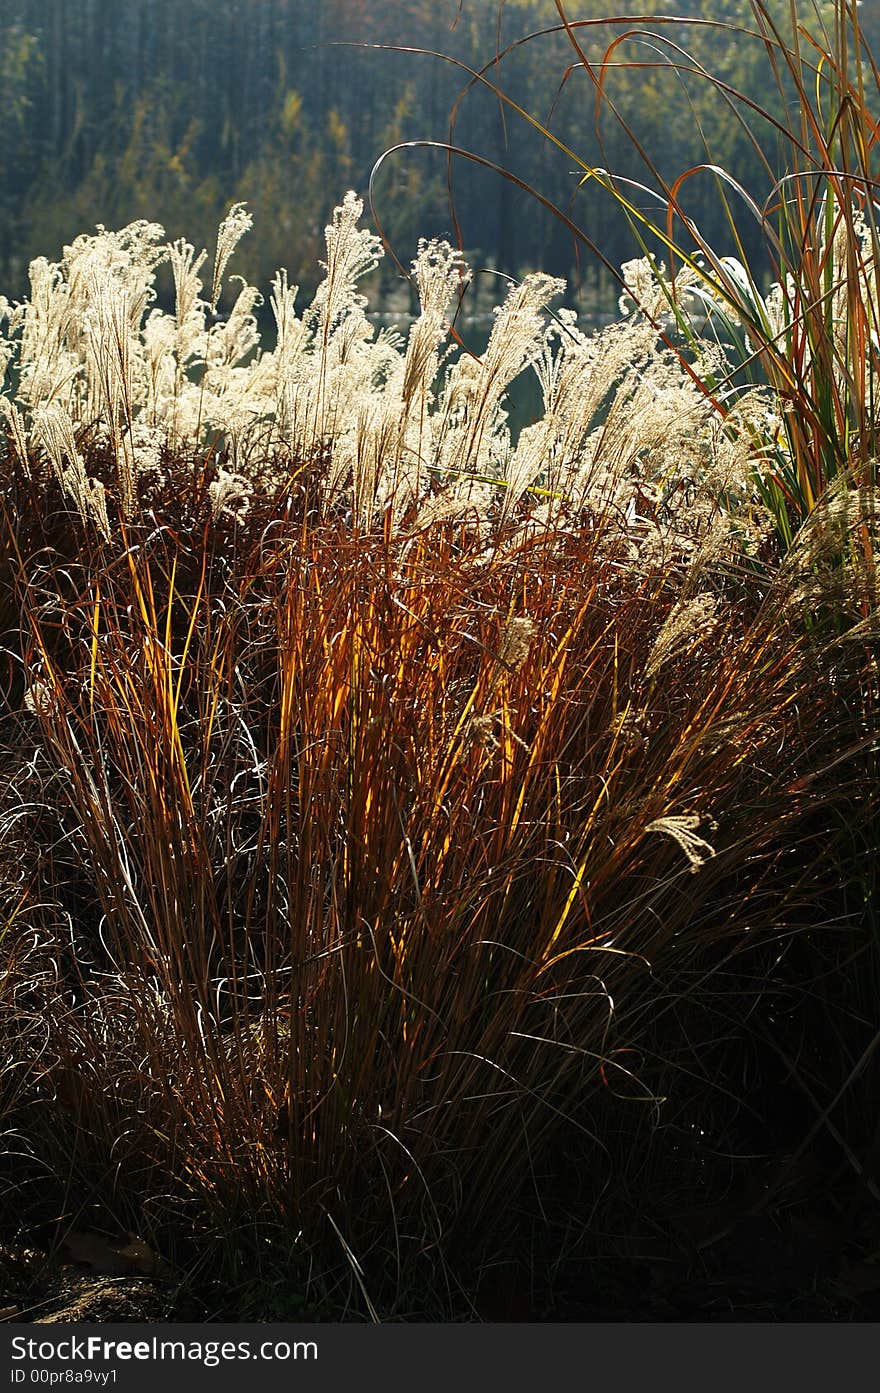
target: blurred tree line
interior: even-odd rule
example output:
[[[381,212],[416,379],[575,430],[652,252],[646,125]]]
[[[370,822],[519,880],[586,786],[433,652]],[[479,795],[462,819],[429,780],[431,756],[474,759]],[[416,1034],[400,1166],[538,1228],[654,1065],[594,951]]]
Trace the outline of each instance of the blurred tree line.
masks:
[[[551,0],[341,0],[4,0],[0,12],[0,284],[7,293],[24,293],[27,263],[34,254],[56,255],[79,232],[144,216],[211,248],[218,220],[233,200],[246,200],[256,228],[240,249],[235,268],[264,288],[279,265],[307,290],[315,284],[324,221],[347,187],[365,194],[373,162],[385,149],[407,139],[448,139],[450,112],[469,74],[436,56],[368,47],[382,44],[431,50],[477,67],[518,38],[559,21]],[[563,35],[550,34],[523,44],[485,73],[588,162],[645,183],[654,181],[624,125],[667,177],[710,157],[760,196],[771,187],[754,148],[716,89],[673,65],[699,63],[759,99],[767,97],[767,64],[759,43],[711,26],[692,31],[672,25],[655,30],[661,39],[633,34],[621,45],[606,88],[613,102],[596,126],[594,88]],[[455,142],[505,166],[568,211],[615,265],[636,252],[629,232],[602,189],[480,84],[460,103],[454,135]],[[455,205],[466,249],[475,263],[517,273],[536,266],[580,279],[587,292],[611,292],[597,261],[583,252],[577,260],[570,235],[521,191],[485,169],[457,159],[454,172]],[[451,234],[444,154],[414,148],[386,160],[376,180],[376,209],[402,261],[412,258],[419,235]],[[731,250],[717,187],[707,173],[687,181],[686,206],[723,250]],[[655,10],[749,25],[748,0],[660,0]],[[622,26],[581,30],[586,57],[596,62]],[[570,0],[571,17],[602,17],[606,0]],[[744,248],[757,254],[761,230],[742,215]],[[865,29],[877,33],[879,0],[864,0]],[[654,212],[649,195],[633,185],[633,201]]]

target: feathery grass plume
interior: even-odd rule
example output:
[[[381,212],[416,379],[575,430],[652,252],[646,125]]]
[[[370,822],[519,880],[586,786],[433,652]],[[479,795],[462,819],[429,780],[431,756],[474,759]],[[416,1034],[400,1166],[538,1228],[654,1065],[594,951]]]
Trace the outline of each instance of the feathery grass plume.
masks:
[[[277,431],[282,438],[295,438],[297,434],[296,400],[298,395],[297,386],[301,370],[300,360],[308,342],[308,331],[303,321],[296,313],[295,304],[299,286],[290,286],[286,269],[280,269],[273,280],[270,302],[276,327],[276,344],[273,361],[274,376],[274,414]]]
[[[552,299],[563,292],[564,282],[536,272],[511,288],[503,304],[495,308],[495,320],[483,358],[479,362],[464,354],[453,363],[446,378],[435,440],[434,459],[441,476],[461,502],[483,511],[492,495],[480,483],[481,478],[503,480],[510,449],[509,429],[503,407],[504,392],[517,375],[541,354],[544,341],[544,313]]]
[[[214,326],[207,342],[205,365],[210,376],[229,371],[243,362],[259,344],[259,335],[253,311],[263,304],[263,298],[255,286],[248,286],[240,276],[233,276],[233,280],[241,280],[241,287],[225,322]]]
[[[68,402],[79,368],[78,356],[67,348],[68,335],[74,321],[69,289],[61,266],[50,264],[46,258],[36,258],[29,266],[30,293],[25,310],[19,343],[20,383],[18,397],[31,411],[57,399]]]
[[[287,394],[295,389],[299,373],[300,360],[309,342],[308,330],[302,319],[297,315],[295,305],[299,287],[288,283],[287,270],[281,269],[273,279],[270,303],[276,327],[276,341],[273,363],[275,371],[276,417],[279,431],[282,435],[293,428],[286,415],[288,403]]]
[[[179,353],[180,345],[175,317],[154,309],[147,318],[143,331],[145,386],[145,412],[148,423],[152,428],[158,428],[163,421],[171,419],[178,393],[182,384],[182,374],[179,369]]]
[[[35,437],[42,445],[52,464],[56,477],[64,492],[75,501],[84,525],[94,524],[105,540],[109,539],[110,531],[105,498],[105,490],[102,482],[88,477],[84,460],[77,445],[72,421],[63,406],[55,400],[33,412],[33,428]]]
[[[295,303],[299,290],[298,285],[290,285],[287,270],[282,267],[273,278],[270,302],[276,326],[276,352],[280,361],[286,361],[293,350],[301,345],[303,336],[303,325],[296,313]]]
[[[384,253],[381,237],[357,226],[363,212],[363,202],[351,189],[334,211],[331,222],[324,229],[327,262],[321,263],[326,274],[315,295],[310,312],[321,334],[328,334],[340,317],[367,303],[356,292],[357,283],[377,267]]]
[[[235,203],[219,226],[214,261],[209,307],[212,314],[216,312],[222,289],[223,277],[229,261],[240,240],[253,227],[253,217],[247,212],[245,203]]]
[[[95,237],[79,237],[64,252],[63,264],[76,319],[76,333],[71,335],[71,345],[78,346],[83,362],[86,399],[81,408],[86,415],[100,420],[109,435],[116,462],[121,512],[131,517],[137,502],[137,466],[132,445],[135,415],[143,403],[142,319],[153,296],[155,269],[165,257],[162,227],[142,220],[114,234],[100,226]]]
[[[502,632],[497,654],[497,661],[511,672],[515,673],[519,671],[527,659],[535,632],[534,620],[526,616],[515,616],[508,620]]]
[[[81,313],[87,308],[94,294],[96,280],[103,274],[126,288],[130,303],[130,321],[132,330],[137,330],[147,305],[151,302],[156,269],[166,259],[167,249],[164,243],[164,230],[159,224],[138,220],[115,232],[99,224],[94,235],[84,234],[64,249],[61,263],[73,303]]]
[[[546,463],[538,481],[552,494],[579,507],[591,506],[601,511],[619,504],[618,491],[630,492],[625,477],[626,463],[620,459],[614,447],[612,434],[615,417],[630,420],[629,401],[641,375],[651,375],[656,352],[656,338],[641,324],[615,324],[589,335],[578,329],[571,312],[561,310],[558,323],[547,330],[544,347],[535,364],[544,400],[544,416],[522,445],[522,454],[534,456],[543,448]],[[529,458],[519,459],[516,451],[507,471],[516,490],[534,472]],[[606,420],[600,423],[599,414],[604,406]]]
[[[647,657],[645,672],[648,678],[654,678],[665,664],[698,644],[706,642],[711,636],[717,622],[717,600],[711,593],[692,596],[686,594],[676,601],[660,629]]]
[[[9,363],[14,355],[14,349],[12,343],[7,340],[0,339],[0,391],[2,389]],[[0,319],[2,319],[3,304],[0,301]]]
[[[684,814],[682,815],[669,815],[654,819],[644,831],[661,833],[672,838],[684,853],[688,860],[692,874],[699,872],[707,860],[716,855],[715,848],[697,833],[705,818],[698,814]],[[714,826],[714,822],[710,819],[710,826]]]
[[[43,446],[52,464],[58,482],[64,485],[65,473],[69,467],[77,468],[77,460],[81,471],[85,471],[75,438],[73,424],[68,415],[58,403],[52,403],[34,412],[34,428],[37,438]]]
[[[418,290],[420,313],[409,332],[401,393],[407,412],[416,400],[424,411],[439,367],[438,350],[447,333],[447,316],[453,297],[464,289],[470,279],[470,273],[460,252],[444,241],[422,239],[419,243],[418,254],[412,265],[412,272]]]
[[[857,485],[851,477],[839,476],[827,489],[794,538],[781,573],[790,588],[785,591],[785,600],[807,617],[810,624],[829,617],[842,634],[848,635],[850,640],[876,633],[880,608],[880,521],[876,488]]]
[[[175,437],[185,436],[189,423],[188,415],[181,415],[181,404],[187,384],[187,367],[203,358],[206,338],[206,306],[201,297],[202,283],[199,273],[207,257],[204,249],[196,255],[194,246],[181,238],[169,245],[168,252],[175,288],[175,314],[172,322],[156,310],[149,318],[146,336],[151,372],[152,402],[154,421],[166,420]],[[168,381],[171,351],[174,356],[174,380]]]
[[[252,489],[249,480],[220,466],[217,478],[209,484],[208,489],[212,513],[215,520],[225,511],[238,522],[243,521],[250,506]]]
[[[10,437],[14,445],[19,461],[26,473],[30,473],[27,433],[21,413],[15,403],[6,397],[0,396],[0,410],[5,418]]]
[[[134,377],[131,328],[132,305],[123,288],[97,276],[89,295],[89,308],[83,316],[83,329],[86,351],[86,371],[90,399],[95,402],[95,414],[106,423],[116,461],[122,511],[129,518],[135,510],[137,469],[131,444],[134,421]]]
[[[168,245],[168,259],[172,270],[175,292],[175,320],[178,334],[184,333],[192,315],[197,311],[203,286],[199,273],[208,255],[204,249],[196,256],[195,247],[182,238]],[[180,360],[184,363],[189,355],[184,352]],[[199,318],[198,323],[203,326],[203,320]]]
[[[673,283],[668,276],[665,264],[649,255],[624,262],[619,271],[624,290],[617,301],[621,316],[636,312],[655,324],[673,318],[676,307],[687,304],[688,296],[687,292],[701,284],[699,273],[694,267],[686,266],[680,268]]]
[[[552,435],[546,420],[522,428],[516,447],[509,456],[505,466],[505,491],[502,503],[502,521],[506,519],[516,508],[523,495],[544,473],[552,456]]]

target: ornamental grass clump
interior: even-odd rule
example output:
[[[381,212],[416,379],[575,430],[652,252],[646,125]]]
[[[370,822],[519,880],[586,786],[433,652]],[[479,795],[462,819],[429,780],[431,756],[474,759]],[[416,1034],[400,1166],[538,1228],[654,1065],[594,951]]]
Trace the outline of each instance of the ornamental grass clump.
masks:
[[[450,354],[443,326],[464,266],[448,245],[424,245],[413,268],[423,307],[407,339],[372,329],[358,285],[380,252],[350,194],[328,224],[326,280],[301,318],[283,272],[274,281],[275,349],[260,349],[250,286],[219,316],[218,280],[246,218],[237,208],[219,241],[210,299],[202,299],[201,256],[148,223],[76,240],[57,266],[35,266],[34,299],[7,311],[0,614],[6,658],[0,717],[0,1097],[6,1141],[4,1222],[130,1230],[189,1275],[260,1273],[334,1314],[461,1314],[474,1280],[541,1204],[554,1159],[576,1134],[591,1159],[591,1206],[614,1184],[615,1150],[597,1122],[598,1098],[613,1099],[624,1117],[661,1101],[637,1062],[658,998],[677,972],[777,935],[835,881],[838,843],[826,834],[841,803],[867,802],[859,737],[840,721],[861,680],[857,658],[831,669],[842,633],[792,619],[811,604],[795,554],[777,567],[762,501],[744,489],[737,506],[722,506],[715,481],[745,464],[674,352],[635,321],[589,336],[566,313],[546,314],[561,285],[536,275],[507,296],[483,360]],[[542,379],[546,416],[514,441],[506,420],[504,387],[531,361]],[[173,271],[176,311],[150,309],[155,273],[164,260]],[[849,628],[853,656],[874,616],[868,591]]]
[[[4,984],[6,1126],[16,1138],[15,1205],[43,1216],[100,1204],[132,1231],[164,1234],[175,1206],[224,1232],[251,1223],[297,1234],[297,1251],[326,1276],[345,1239],[374,1303],[387,1302],[420,1253],[433,1278],[464,1241],[489,1254],[505,1213],[570,1128],[593,1135],[598,1188],[611,1180],[589,1105],[597,1089],[649,1102],[631,1059],[631,1020],[650,1001],[652,973],[723,938],[746,944],[769,925],[743,908],[784,870],[792,838],[829,795],[824,780],[809,781],[819,750],[836,751],[832,694],[817,686],[804,639],[782,636],[777,609],[727,596],[713,627],[699,620],[657,661],[681,578],[655,561],[642,568],[608,559],[594,524],[485,556],[485,539],[446,522],[405,539],[310,519],[305,489],[282,520],[253,515],[244,531],[214,519],[203,496],[200,527],[186,534],[169,514],[127,532],[124,550],[94,534],[87,543],[14,561],[22,618],[20,665],[7,722]],[[800,725],[808,701],[810,742]]]

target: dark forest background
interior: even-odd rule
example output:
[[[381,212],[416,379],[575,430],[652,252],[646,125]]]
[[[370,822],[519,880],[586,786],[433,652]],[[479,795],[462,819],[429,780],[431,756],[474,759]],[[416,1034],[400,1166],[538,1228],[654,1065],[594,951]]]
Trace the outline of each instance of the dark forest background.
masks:
[[[450,111],[468,76],[437,57],[358,46],[385,44],[431,49],[479,67],[516,38],[559,21],[550,0],[370,0],[4,0],[0,12],[0,285],[10,296],[25,293],[27,264],[34,255],[58,256],[64,243],[99,222],[115,227],[140,216],[163,223],[168,233],[211,247],[219,218],[234,200],[247,200],[256,229],[240,250],[236,268],[263,288],[280,265],[307,291],[316,283],[324,221],[349,186],[365,195],[372,166],[385,149],[405,139],[447,139]],[[760,100],[770,87],[761,44],[715,29],[658,28],[669,43],[630,38],[618,55],[651,66],[615,68],[608,81],[614,105],[668,177],[708,157],[763,197],[771,187],[754,149],[714,88],[671,67],[672,43],[686,44],[691,59]],[[453,181],[463,241],[472,263],[518,273],[538,267],[579,280],[585,295],[611,297],[611,284],[589,252],[576,256],[570,235],[534,202],[501,178],[458,160]],[[573,163],[483,89],[471,92],[459,109],[456,142],[499,162],[566,209],[615,265],[636,252],[631,234],[594,181],[582,186]],[[547,35],[522,46],[489,75],[587,161],[635,179],[651,181],[629,137],[607,109],[597,134],[591,83],[582,71],[570,71],[572,50],[562,35]],[[375,184],[378,214],[403,262],[411,259],[419,236],[452,233],[443,154],[417,148],[386,160]],[[688,183],[688,208],[720,251],[734,251],[714,180],[704,173]],[[656,5],[657,12],[750,22],[748,0],[677,0]],[[604,25],[583,38],[589,57],[597,60],[621,26]],[[880,0],[865,0],[861,10],[867,35],[880,40]],[[744,250],[760,263],[760,228],[742,213]],[[582,0],[568,7],[572,19],[608,14],[608,0]],[[755,122],[762,149],[774,159],[772,130]]]

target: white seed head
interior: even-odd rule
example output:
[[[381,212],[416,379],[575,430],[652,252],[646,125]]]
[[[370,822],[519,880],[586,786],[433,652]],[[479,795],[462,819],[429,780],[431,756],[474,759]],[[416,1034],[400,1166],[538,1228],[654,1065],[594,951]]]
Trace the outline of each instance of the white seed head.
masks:
[[[253,224],[252,216],[247,212],[245,203],[235,203],[219,226],[215,256],[210,301],[210,308],[212,312],[216,311],[222,288],[223,275],[230,258],[242,237],[250,230]]]
[[[704,820],[699,814],[686,814],[663,816],[654,820],[645,828],[646,832],[657,832],[670,837],[677,843],[689,861],[692,874],[698,872],[705,862],[716,855],[716,850],[696,832]],[[714,829],[714,823],[710,822],[710,827]]]

